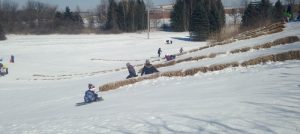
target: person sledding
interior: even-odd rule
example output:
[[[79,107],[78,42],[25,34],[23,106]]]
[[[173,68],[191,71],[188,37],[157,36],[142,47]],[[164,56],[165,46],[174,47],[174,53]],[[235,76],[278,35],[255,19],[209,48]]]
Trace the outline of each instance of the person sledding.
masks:
[[[96,94],[96,89],[94,85],[90,84],[88,84],[88,89],[85,93],[84,100],[85,103],[90,103],[91,102],[98,101],[102,98],[100,96],[99,98],[97,92]]]
[[[133,77],[137,77],[136,72],[133,66],[129,63],[126,64],[129,74],[126,79],[133,78]]]
[[[173,60],[176,58],[176,55],[165,55],[165,59],[168,61]]]
[[[146,74],[150,74],[154,73],[159,72],[150,62],[149,60],[146,60],[145,64],[142,70],[141,75],[142,77],[144,74],[148,75]]]
[[[8,74],[8,68],[4,65],[1,63],[0,64],[0,76],[3,76]]]

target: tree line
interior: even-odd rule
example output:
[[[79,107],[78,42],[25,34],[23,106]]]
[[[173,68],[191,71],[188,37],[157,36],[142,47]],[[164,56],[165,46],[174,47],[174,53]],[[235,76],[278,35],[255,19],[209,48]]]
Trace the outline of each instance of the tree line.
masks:
[[[283,5],[280,0],[277,0],[277,1],[273,7],[272,3],[268,0],[262,0],[258,2],[250,2],[245,10],[243,15],[242,18],[242,28],[252,27],[256,27],[264,25],[269,23],[276,22],[285,21],[285,17],[286,18],[284,14],[286,11],[284,6]]]
[[[222,0],[176,0],[176,4],[175,2],[174,8],[171,14],[171,27],[173,31],[181,32],[184,31],[189,31],[191,39],[197,41],[203,41],[207,39],[212,34],[219,32],[225,24],[225,13],[223,5],[221,1]]]
[[[123,31],[124,32],[132,32],[146,29],[147,25],[147,19],[146,8],[145,4],[143,0],[135,0],[119,1],[117,4],[115,0],[109,0],[109,6],[107,12],[107,20],[105,25],[105,29],[108,30],[115,32]]]
[[[84,28],[84,21],[80,13],[81,13],[79,8],[76,9],[76,11],[71,11],[70,7],[66,7],[64,11],[58,11],[56,6],[46,4],[42,2],[29,0],[22,8],[19,8],[18,4],[12,0],[0,0],[0,35],[5,32],[5,33],[30,34],[40,34],[61,33],[74,34],[78,33],[82,33]],[[146,8],[145,4],[143,0],[123,0],[119,1],[111,0],[103,0],[96,10],[97,11],[93,11],[87,19],[89,19],[89,28],[97,29],[92,32],[97,32],[105,30],[111,32],[132,32],[146,29],[147,25],[147,19]],[[95,23],[101,24],[101,26],[95,27]]]
[[[57,6],[54,6],[40,2],[36,1],[28,1],[22,9],[18,9],[18,4],[12,1],[8,0],[3,0],[5,1],[0,1],[0,23],[3,29],[7,33],[14,33],[37,34],[61,33],[74,33],[78,32],[78,29],[82,28],[83,22],[78,12],[74,12],[73,14],[67,6],[65,12],[57,11]]]

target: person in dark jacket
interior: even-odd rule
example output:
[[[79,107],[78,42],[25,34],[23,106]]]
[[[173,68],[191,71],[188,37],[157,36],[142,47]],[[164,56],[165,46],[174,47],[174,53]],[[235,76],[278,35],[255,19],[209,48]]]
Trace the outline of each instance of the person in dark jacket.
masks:
[[[10,62],[10,63],[14,63],[15,59],[14,61],[15,58],[14,55],[11,55]]]
[[[150,74],[154,73],[159,72],[152,64],[151,65],[149,60],[146,60],[146,62],[142,70],[141,76],[144,74]]]
[[[129,74],[126,79],[132,78],[133,77],[137,77],[136,72],[133,66],[129,63],[126,64]]]
[[[158,50],[158,57],[160,57],[162,51],[160,47]]]

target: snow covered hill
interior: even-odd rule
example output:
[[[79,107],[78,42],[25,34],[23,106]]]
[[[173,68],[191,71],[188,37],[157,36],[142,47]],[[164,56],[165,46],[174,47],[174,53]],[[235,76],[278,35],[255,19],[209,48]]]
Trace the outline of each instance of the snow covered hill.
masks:
[[[92,35],[49,35],[45,36],[21,35],[8,35],[8,40],[0,43],[0,57],[9,68],[9,75],[0,78],[0,134],[46,134],[61,133],[65,134],[100,133],[202,133],[247,133],[251,134],[264,133],[284,133],[295,134],[300,133],[300,61],[296,60],[281,62],[270,62],[253,66],[228,68],[224,70],[197,74],[193,76],[181,77],[160,77],[156,79],[146,80],[101,93],[105,101],[77,107],[75,103],[83,101],[83,95],[88,83],[92,83],[99,87],[107,83],[125,79],[127,75],[127,69],[120,70],[128,61],[134,65],[143,64],[146,59],[151,59],[156,64],[165,63],[164,59],[157,58],[157,49],[162,47],[163,55],[177,53],[181,47],[186,51],[205,46],[207,42],[187,42],[188,33],[155,32],[151,34],[151,39],[146,41],[146,34]],[[223,53],[215,57],[179,63],[172,66],[157,68],[162,72],[177,70],[185,70],[196,67],[232,62],[240,62],[266,55],[291,51],[300,50],[300,41],[257,50],[253,49],[249,51],[231,54],[230,51],[246,47],[253,47],[289,36],[300,36],[300,23],[288,23],[282,32],[244,40],[238,40],[232,43],[213,47],[190,53],[177,57],[177,60],[214,53]],[[16,64],[7,63],[11,54],[15,55]],[[173,40],[173,45],[168,45],[163,42],[169,39]],[[137,71],[142,67],[136,67]]]

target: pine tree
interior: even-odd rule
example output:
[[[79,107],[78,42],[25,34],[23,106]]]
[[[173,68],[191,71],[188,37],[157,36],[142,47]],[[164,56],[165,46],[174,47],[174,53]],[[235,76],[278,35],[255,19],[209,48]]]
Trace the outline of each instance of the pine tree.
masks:
[[[260,7],[259,6],[260,10],[260,15],[262,19],[263,20],[267,20],[271,18],[271,13],[272,5],[269,0],[261,0]]]
[[[142,30],[146,29],[146,23],[147,25],[146,16],[146,7],[143,1],[144,0],[137,0],[135,6],[135,12],[134,12],[136,17],[135,18],[136,30]]]
[[[209,29],[210,29],[209,18],[208,19],[207,13],[205,9],[202,4],[203,3],[197,3],[197,4],[194,10],[190,20],[190,28],[189,26],[190,35],[191,39],[195,41],[205,41],[208,37],[210,32]]]
[[[224,7],[221,0],[217,0],[217,5],[216,3],[218,12],[219,20],[219,24],[221,28],[225,26],[225,12]]]
[[[106,28],[106,30],[110,30],[114,32],[118,31],[119,29],[117,21],[118,21],[117,16],[117,11],[118,13],[117,7],[117,3],[113,0],[109,0],[109,5],[107,17]]]
[[[74,20],[73,15],[73,13],[71,12],[69,7],[67,6],[64,13],[64,18],[68,20]]]
[[[135,8],[135,4],[136,4],[135,0],[129,0],[128,5],[128,10],[129,8],[127,15],[127,19],[126,19],[128,31],[127,29],[128,32],[136,31],[136,26],[135,21],[136,23],[135,19],[136,17]]]
[[[3,30],[1,24],[0,26],[0,40],[6,40],[5,34]]]
[[[184,17],[183,13],[184,15],[183,6],[183,1],[181,0],[177,0],[173,8],[173,10],[171,14],[171,29],[172,27],[173,31],[180,32],[185,31],[183,17],[184,19],[183,15]]]
[[[219,11],[216,6],[216,4],[212,3],[211,5],[210,3],[210,8],[208,14],[210,26],[210,31],[211,33],[215,32],[220,31],[221,27],[219,12]]]
[[[118,23],[118,27],[121,29],[119,30],[126,31],[126,18],[125,20],[126,16],[126,11],[127,3],[126,1],[122,1],[118,3],[117,15],[118,21],[117,21]]]
[[[284,18],[284,8],[280,0],[279,0],[275,3],[275,7],[273,9],[272,13],[273,21],[276,22],[282,21]]]
[[[244,10],[244,15],[242,17],[242,26],[244,27],[255,26],[258,21],[259,21],[260,17],[259,10],[256,5],[255,5],[251,3],[247,6],[247,7],[245,11]]]

